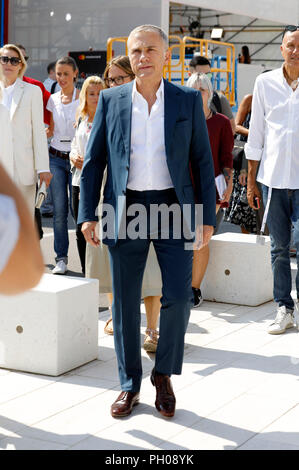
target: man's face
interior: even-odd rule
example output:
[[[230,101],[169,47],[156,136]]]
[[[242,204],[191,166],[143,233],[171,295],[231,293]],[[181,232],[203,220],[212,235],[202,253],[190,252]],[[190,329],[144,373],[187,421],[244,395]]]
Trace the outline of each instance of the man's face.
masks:
[[[286,32],[286,33],[283,39],[281,47],[281,52],[287,66],[297,68],[299,69],[299,31],[294,31],[296,32]]]
[[[55,81],[56,81],[56,75],[55,68],[54,68],[50,70],[49,73],[49,78]]]
[[[163,40],[158,33],[149,31],[141,31],[129,37],[128,42],[129,57],[131,65],[131,67],[137,78],[146,79],[153,81],[161,79],[163,72],[163,67],[167,62],[169,58],[169,52],[165,47]]]
[[[25,49],[24,48],[20,48],[20,50],[22,53],[25,59],[27,56],[27,54]]]

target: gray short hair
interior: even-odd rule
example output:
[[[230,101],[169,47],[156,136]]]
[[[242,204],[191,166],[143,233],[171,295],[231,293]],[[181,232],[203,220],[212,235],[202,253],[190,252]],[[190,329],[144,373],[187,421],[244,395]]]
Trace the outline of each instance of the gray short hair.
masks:
[[[191,74],[186,84],[187,87],[193,88],[198,90],[201,88],[205,90],[208,90],[209,94],[209,98],[208,102],[209,106],[213,96],[213,89],[211,81],[206,74],[197,72]]]
[[[146,24],[147,25],[142,25],[135,28],[130,32],[128,39],[139,32],[144,32],[142,31],[149,32],[154,32],[158,34],[162,39],[164,43],[166,50],[169,46],[169,43],[168,36],[164,31],[163,29],[159,27],[154,25]]]

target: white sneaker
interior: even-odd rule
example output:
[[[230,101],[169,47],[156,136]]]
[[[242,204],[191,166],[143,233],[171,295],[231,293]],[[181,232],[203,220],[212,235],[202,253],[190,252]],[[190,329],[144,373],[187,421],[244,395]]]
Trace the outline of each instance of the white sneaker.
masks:
[[[66,273],[67,271],[67,265],[63,260],[59,260],[56,265],[54,269],[52,270],[52,274],[58,274],[62,275]]]
[[[292,310],[285,307],[286,306],[282,306],[277,308],[277,314],[274,323],[271,324],[268,330],[269,335],[270,334],[280,334],[285,333],[286,329],[291,328],[295,326],[294,321],[294,315]]]

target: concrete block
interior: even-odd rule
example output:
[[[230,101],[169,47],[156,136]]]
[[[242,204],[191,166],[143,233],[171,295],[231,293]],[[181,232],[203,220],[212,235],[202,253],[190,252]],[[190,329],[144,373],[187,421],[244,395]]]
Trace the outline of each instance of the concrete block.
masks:
[[[98,280],[48,274],[44,274],[38,286],[26,293],[11,297],[7,296],[0,296],[0,367],[54,376],[62,374],[97,358],[98,352]]]
[[[270,253],[270,237],[265,237],[265,244],[261,245],[256,243],[257,235],[233,233],[228,232],[226,233],[213,236],[209,244],[210,250],[210,257],[208,267],[201,287],[203,296],[205,300],[251,306],[256,306],[268,301],[273,300],[273,282]]]

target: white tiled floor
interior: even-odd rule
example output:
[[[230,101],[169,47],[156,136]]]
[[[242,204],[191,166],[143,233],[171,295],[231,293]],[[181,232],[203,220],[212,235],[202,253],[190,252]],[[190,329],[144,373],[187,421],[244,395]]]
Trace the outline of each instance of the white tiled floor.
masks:
[[[299,332],[293,329],[280,336],[267,335],[267,327],[274,317],[275,307],[273,301],[255,308],[204,302],[201,308],[192,311],[186,339],[185,358],[183,374],[172,378],[177,400],[177,409],[175,417],[167,420],[160,417],[154,406],[155,396],[149,377],[153,365],[154,357],[142,351],[144,378],[141,391],[141,402],[127,419],[115,420],[110,415],[110,406],[119,392],[117,369],[112,337],[103,333],[107,312],[99,313],[99,359],[59,377],[49,377],[12,371],[0,370],[0,449],[192,449],[299,449]],[[145,318],[142,314],[142,334],[145,328]]]

